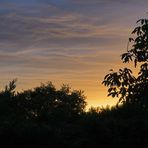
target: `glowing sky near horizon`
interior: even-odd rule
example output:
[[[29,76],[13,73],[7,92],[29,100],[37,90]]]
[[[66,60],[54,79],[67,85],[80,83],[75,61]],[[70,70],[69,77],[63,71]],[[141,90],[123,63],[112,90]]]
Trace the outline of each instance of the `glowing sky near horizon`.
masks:
[[[107,97],[107,92],[105,87],[100,84],[110,68],[117,69],[121,66],[123,66],[120,61],[120,56],[122,52],[126,51],[127,42],[131,32],[134,27],[137,20],[142,17],[145,17],[148,9],[148,0],[68,0],[0,0],[0,87],[3,87],[7,83],[14,78],[18,78],[18,90],[32,88],[39,85],[42,82],[52,81],[58,88],[62,83],[69,84],[74,89],[79,89],[84,90],[87,97],[88,106],[93,106],[110,105],[117,101]]]

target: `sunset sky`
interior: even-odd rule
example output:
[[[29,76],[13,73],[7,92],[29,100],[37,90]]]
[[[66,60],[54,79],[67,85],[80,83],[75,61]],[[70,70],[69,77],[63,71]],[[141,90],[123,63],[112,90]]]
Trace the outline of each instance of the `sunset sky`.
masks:
[[[147,16],[148,8],[148,0],[0,0],[0,87],[3,88],[11,79],[18,78],[17,86],[18,90],[23,90],[37,86],[42,82],[52,81],[58,88],[62,84],[69,84],[74,89],[79,89],[84,90],[85,94],[87,97],[88,106],[92,106],[111,105],[118,100],[110,98],[107,98],[107,92],[105,87],[101,83],[110,68],[117,69],[124,66],[120,60],[120,56],[126,49],[128,38],[138,19]]]

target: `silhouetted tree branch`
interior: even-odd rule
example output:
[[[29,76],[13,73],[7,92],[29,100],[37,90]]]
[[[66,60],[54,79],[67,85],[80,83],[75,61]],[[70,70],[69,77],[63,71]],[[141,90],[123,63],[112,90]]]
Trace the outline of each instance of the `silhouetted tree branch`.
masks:
[[[137,77],[133,76],[132,71],[132,70],[127,68],[121,69],[120,68],[118,72],[114,72],[112,69],[111,72],[104,77],[104,81],[102,82],[105,86],[109,87],[108,92],[108,96],[117,97],[119,97],[119,102],[126,103],[139,104],[143,106],[148,106],[148,19],[141,19],[137,21],[138,26],[131,32],[137,37],[131,38],[129,38],[129,43],[131,43],[131,49],[128,49],[127,52],[122,54],[121,56],[121,60],[125,63],[134,62],[135,68],[137,68],[137,64],[141,64],[139,72]]]

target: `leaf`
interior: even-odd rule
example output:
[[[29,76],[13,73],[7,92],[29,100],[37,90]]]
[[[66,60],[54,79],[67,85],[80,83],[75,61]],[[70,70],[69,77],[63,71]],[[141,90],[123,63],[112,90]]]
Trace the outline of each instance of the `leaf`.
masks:
[[[136,60],[135,58],[134,63],[135,69],[137,66],[137,58]]]
[[[129,38],[129,42],[134,41],[134,39],[133,38]]]
[[[108,89],[108,92],[110,92],[114,89],[112,87]]]
[[[139,21],[138,19],[136,23],[138,23],[142,20],[140,18]]]
[[[144,19],[141,19],[141,23],[143,26],[144,22]]]
[[[113,71],[113,69],[108,70],[111,71]]]

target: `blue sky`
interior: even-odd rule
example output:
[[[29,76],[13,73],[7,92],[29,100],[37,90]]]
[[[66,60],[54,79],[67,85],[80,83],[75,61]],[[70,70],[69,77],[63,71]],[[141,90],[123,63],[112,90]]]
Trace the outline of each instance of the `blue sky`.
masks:
[[[120,54],[126,50],[127,41],[131,31],[135,27],[137,19],[142,17],[146,17],[148,2],[145,0],[137,1],[139,0],[10,0],[0,0],[0,63],[1,87],[13,78],[18,78],[18,90],[34,87],[42,82],[52,81],[58,86],[63,83],[71,84],[72,88],[84,90],[87,96],[89,105],[99,105],[110,104],[114,101],[111,99],[106,98],[106,89],[100,84],[104,76],[110,68],[117,68],[121,66],[120,58]]]

